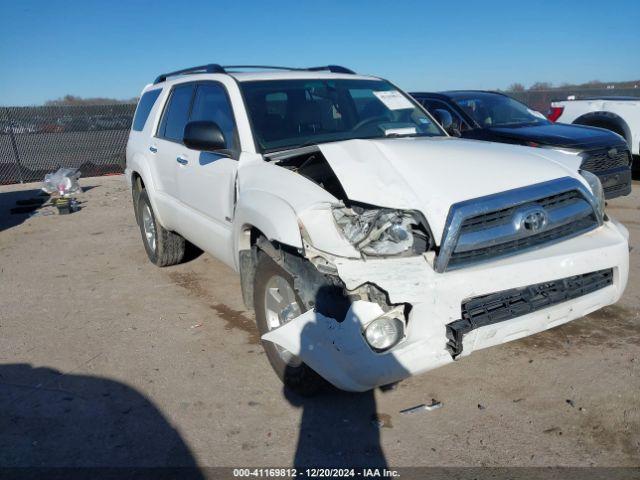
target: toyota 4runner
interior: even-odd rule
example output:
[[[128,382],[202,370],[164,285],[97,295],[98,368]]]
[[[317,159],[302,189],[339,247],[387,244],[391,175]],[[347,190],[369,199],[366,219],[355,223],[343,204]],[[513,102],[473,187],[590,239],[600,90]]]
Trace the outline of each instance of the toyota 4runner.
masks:
[[[386,80],[356,74],[338,65],[297,70],[274,67],[221,66],[213,64],[161,75],[143,90],[127,145],[126,177],[131,187],[136,217],[149,260],[161,267],[181,262],[187,240],[239,272],[245,305],[253,310],[270,365],[289,388],[309,394],[327,381],[344,390],[363,391],[439,367],[478,350],[539,332],[575,319],[617,301],[625,288],[628,272],[628,231],[604,212],[603,189],[596,175],[580,170],[580,159],[559,151],[451,138],[416,101]]]

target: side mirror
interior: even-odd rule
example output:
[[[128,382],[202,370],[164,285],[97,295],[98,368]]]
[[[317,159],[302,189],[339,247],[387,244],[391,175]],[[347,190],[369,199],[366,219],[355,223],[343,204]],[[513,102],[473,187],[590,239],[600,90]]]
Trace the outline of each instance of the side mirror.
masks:
[[[453,119],[449,111],[442,109],[434,109],[432,113],[434,117],[443,128],[448,131],[451,127],[453,123]]]
[[[217,123],[209,121],[194,121],[186,124],[184,131],[183,142],[189,149],[212,152],[219,150],[223,150],[227,147],[224,135]]]

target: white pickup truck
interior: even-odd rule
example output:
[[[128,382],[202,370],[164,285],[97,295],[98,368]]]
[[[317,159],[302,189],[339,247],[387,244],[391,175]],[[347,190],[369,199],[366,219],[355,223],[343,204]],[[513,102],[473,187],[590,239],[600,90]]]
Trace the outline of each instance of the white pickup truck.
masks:
[[[640,97],[606,97],[577,99],[570,96],[568,100],[552,102],[548,118],[554,122],[591,126],[606,129],[618,134],[626,140],[632,153],[635,157],[633,166],[634,170],[640,169],[640,160],[636,157],[640,156]]]
[[[442,366],[474,351],[523,337],[568,322],[619,300],[626,285],[628,273],[628,231],[604,212],[604,193],[597,176],[579,169],[580,159],[560,151],[451,138],[418,103],[388,81],[335,66],[305,69],[228,67],[213,64],[161,75],[143,90],[128,142],[126,174],[148,259],[160,267],[181,262],[187,240],[239,272],[245,305],[253,310],[269,362],[286,386],[304,394],[316,391],[327,381],[344,390],[363,391]]]

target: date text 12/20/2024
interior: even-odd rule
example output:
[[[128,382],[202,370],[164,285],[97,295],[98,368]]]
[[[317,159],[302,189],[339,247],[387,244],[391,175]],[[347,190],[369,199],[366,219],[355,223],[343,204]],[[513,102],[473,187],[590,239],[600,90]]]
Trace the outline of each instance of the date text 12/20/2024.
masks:
[[[233,470],[233,476],[237,478],[241,478],[245,477],[249,478],[253,477],[264,478],[336,478],[340,477],[353,478],[391,478],[400,476],[397,470],[382,468],[363,468],[359,469],[351,468],[307,468],[303,469],[291,468],[242,468]]]

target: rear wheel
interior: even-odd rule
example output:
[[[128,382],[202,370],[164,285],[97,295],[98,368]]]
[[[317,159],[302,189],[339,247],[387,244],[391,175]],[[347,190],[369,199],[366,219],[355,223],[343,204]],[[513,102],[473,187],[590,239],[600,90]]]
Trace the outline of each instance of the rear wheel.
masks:
[[[295,318],[305,311],[303,304],[293,287],[293,278],[267,255],[260,252],[255,276],[254,291],[254,306],[258,328],[261,335],[281,326]],[[263,347],[272,367],[285,386],[298,394],[309,396],[319,392],[326,383],[321,377],[298,357],[278,345],[268,341],[262,341]]]
[[[161,267],[173,265],[181,262],[184,256],[185,250],[185,242],[184,238],[177,234],[167,230],[157,221],[148,197],[146,190],[142,190],[138,195],[136,208],[138,221],[144,246],[150,261],[156,265]]]

